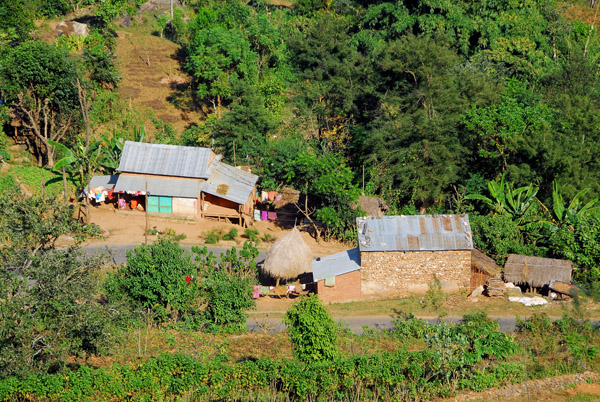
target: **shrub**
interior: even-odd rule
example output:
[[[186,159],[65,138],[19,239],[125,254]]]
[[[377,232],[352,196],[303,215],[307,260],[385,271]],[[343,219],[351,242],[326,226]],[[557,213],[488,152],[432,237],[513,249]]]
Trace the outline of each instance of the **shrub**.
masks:
[[[231,228],[223,237],[223,239],[229,241],[235,240],[235,239],[238,235],[238,229],[236,228]]]
[[[269,243],[275,242],[277,239],[277,238],[268,233],[265,233],[262,238],[262,241]]]
[[[170,228],[166,228],[162,234],[161,233],[160,238],[164,239],[168,239],[177,242],[183,240],[187,237],[185,234],[177,234],[177,233],[174,229]]]
[[[315,293],[309,296],[300,298],[285,315],[284,321],[288,329],[291,341],[294,346],[294,353],[297,358],[305,362],[316,361],[331,360],[339,356],[339,352],[337,346],[337,339],[338,337],[337,326]]]
[[[238,251],[234,248],[223,253],[221,255],[219,267],[230,275],[253,280],[258,277],[258,271],[256,259],[259,253],[257,248],[250,241],[245,241],[242,250]]]
[[[503,266],[508,254],[512,253],[526,255],[538,255],[539,253],[536,247],[530,244],[525,243],[521,232],[517,223],[510,218],[512,217],[505,215],[490,215],[485,216],[481,215],[474,215],[470,216],[470,221],[473,233],[473,238],[475,246],[487,254],[492,256],[497,263]]]
[[[0,161],[10,161],[11,157],[10,153],[5,149],[1,149],[0,147]]]
[[[397,317],[393,320],[392,329],[392,334],[397,337],[404,338],[414,338],[419,339],[424,337],[427,332],[428,328],[428,324],[422,320],[417,318],[411,313],[402,313]]]
[[[206,305],[206,309],[203,313],[203,320],[208,330],[214,332],[243,332],[246,328],[247,310],[255,307],[256,303],[252,297],[252,283],[250,279],[228,274],[222,270],[212,272],[204,281],[202,285],[203,295]]]
[[[127,263],[119,269],[117,274],[109,279],[105,289],[126,295],[131,304],[135,308],[143,307],[152,311],[159,322],[164,322],[170,319],[176,319],[181,315],[186,316],[199,308],[199,287],[197,277],[198,271],[192,261],[190,256],[186,254],[179,244],[168,238],[160,238],[156,243],[148,245],[143,244],[132,250],[127,250]]]
[[[217,244],[223,237],[223,231],[220,227],[219,229],[215,228],[207,232],[204,232],[202,235],[206,244]]]
[[[423,307],[433,307],[434,311],[438,311],[441,307],[444,301],[445,296],[442,290],[441,280],[434,274],[433,281],[428,285],[428,289],[425,295]]]
[[[253,228],[246,228],[244,231],[244,235],[248,240],[257,244],[260,242],[260,234],[258,230]]]

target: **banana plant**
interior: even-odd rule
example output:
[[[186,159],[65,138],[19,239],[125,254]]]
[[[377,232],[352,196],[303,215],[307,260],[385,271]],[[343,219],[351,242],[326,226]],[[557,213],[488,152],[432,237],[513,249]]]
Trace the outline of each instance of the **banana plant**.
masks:
[[[119,131],[113,130],[112,134],[109,138],[108,133],[102,134],[102,139],[104,148],[104,152],[102,160],[101,165],[111,173],[113,173],[117,168],[119,164],[124,145],[125,139]]]
[[[527,186],[520,187],[515,189],[512,184],[505,181],[505,175],[503,174],[500,180],[488,181],[488,188],[490,197],[479,194],[469,194],[464,198],[482,201],[495,213],[500,214],[507,214],[512,215],[513,219],[519,223],[524,223],[524,219],[531,208],[537,201],[536,197],[539,189],[531,184]]]
[[[553,182],[553,199],[552,210],[548,210],[551,220],[548,222],[549,226],[557,228],[565,224],[572,226],[576,224],[580,217],[596,213],[600,208],[600,204],[598,204],[598,197],[584,204],[582,200],[589,190],[590,189],[585,189],[576,194],[574,198],[567,204],[564,199],[559,190],[556,182]]]
[[[106,170],[112,173],[118,168],[124,145],[126,139],[121,132],[114,130],[109,138],[108,132],[102,135],[102,140],[104,149],[101,164]],[[133,136],[135,142],[143,142],[146,137],[145,127],[141,126],[139,127],[134,127]]]
[[[95,141],[86,149],[85,145],[79,138],[71,149],[63,144],[53,141],[48,142],[62,153],[62,158],[55,164],[54,169],[60,171],[64,165],[66,171],[73,177],[79,190],[82,190],[89,179],[101,162],[102,158],[102,141]]]

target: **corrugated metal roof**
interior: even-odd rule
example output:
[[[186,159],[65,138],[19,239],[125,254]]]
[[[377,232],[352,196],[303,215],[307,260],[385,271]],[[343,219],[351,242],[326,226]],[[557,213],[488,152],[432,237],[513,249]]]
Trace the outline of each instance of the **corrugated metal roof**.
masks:
[[[360,251],[425,251],[448,250],[469,250],[473,248],[471,230],[468,215],[413,215],[403,216],[365,217],[357,218],[357,228]]]
[[[361,269],[360,262],[360,253],[358,248],[354,248],[343,252],[313,260],[312,264],[313,270],[313,280],[316,282],[329,277],[336,276]]]
[[[187,179],[152,177],[146,177],[133,175],[121,174],[118,179],[115,189],[116,192],[138,191],[145,192],[147,182],[149,195],[160,196],[166,196],[188,198],[198,198],[201,190],[201,183],[199,180]]]
[[[202,183],[202,191],[209,194],[232,201],[239,204],[245,204],[253,189],[259,177],[221,162],[217,162],[211,175],[206,182]]]
[[[102,175],[98,176],[95,176],[90,180],[89,185],[89,189],[102,187],[105,189],[112,189],[115,185],[119,176],[120,175]]]
[[[206,179],[210,176],[209,165],[212,149],[204,148],[158,144],[152,144],[126,141],[123,150],[119,166],[117,170],[123,172],[194,178],[202,178]],[[221,155],[215,158],[221,159]]]

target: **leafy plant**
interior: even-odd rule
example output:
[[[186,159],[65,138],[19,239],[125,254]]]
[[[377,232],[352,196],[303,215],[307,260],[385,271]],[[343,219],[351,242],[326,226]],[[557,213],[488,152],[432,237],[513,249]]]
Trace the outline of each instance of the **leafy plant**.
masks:
[[[260,242],[260,234],[258,230],[253,228],[246,228],[244,231],[244,235],[248,240],[257,244]]]
[[[287,326],[290,338],[294,347],[294,354],[298,359],[308,362],[315,361],[332,360],[339,356],[339,351],[337,345],[337,326],[315,293],[310,295],[302,297],[287,311],[284,318],[284,322]]]
[[[493,212],[500,214],[509,214],[517,223],[521,224],[526,223],[525,219],[529,211],[536,203],[536,196],[539,190],[531,184],[527,186],[520,187],[515,189],[511,183],[505,182],[505,174],[503,174],[500,181],[496,180],[488,182],[488,188],[491,198],[478,194],[469,194],[464,198],[483,201]]]
[[[198,310],[201,302],[200,298],[198,278],[199,271],[192,261],[191,256],[185,253],[181,246],[170,238],[159,238],[158,241],[150,245],[143,244],[132,250],[127,250],[127,263],[119,269],[117,273],[108,280],[107,289],[116,289],[118,294],[124,294],[134,308],[142,308],[151,310],[159,323],[171,320],[176,321],[181,315],[183,319],[193,318],[193,312]]]
[[[261,240],[265,242],[270,243],[274,242],[278,239],[276,237],[268,233],[264,233]]]
[[[114,339],[113,334],[117,329],[112,327],[113,315],[119,313],[111,305],[98,303],[96,292],[96,275],[106,260],[104,255],[90,255],[79,248],[81,241],[98,233],[94,226],[86,226],[71,218],[72,212],[66,205],[48,197],[27,197],[16,193],[9,192],[0,194],[0,206],[3,212],[0,218],[0,311],[0,342],[2,349],[0,356],[0,376],[5,377],[13,375],[22,376],[38,372],[57,371],[63,369],[68,355],[88,355],[101,353]],[[64,235],[72,236],[76,244],[66,249],[58,249],[54,246],[58,238]]]
[[[235,239],[238,235],[238,229],[236,228],[231,228],[223,237],[224,240],[231,241],[235,240]]]
[[[217,244],[223,237],[223,229],[221,228],[214,228],[207,232],[204,232],[202,235],[206,244]]]
[[[246,321],[247,315],[246,311],[255,307],[256,303],[252,297],[252,282],[250,278],[228,273],[224,270],[217,270],[209,273],[202,284],[202,292],[206,308],[202,314],[204,323],[209,331],[216,332],[242,332],[246,330]]]
[[[173,241],[178,242],[185,239],[187,236],[184,234],[177,234],[177,233],[174,229],[170,228],[166,228],[162,233],[160,236],[160,238]]]
[[[433,281],[428,285],[428,289],[425,295],[423,306],[426,307],[430,307],[437,311],[441,308],[445,300],[445,296],[442,288],[442,284],[439,278],[434,274],[433,277]]]
[[[392,333],[395,337],[404,338],[409,338],[422,339],[428,331],[428,324],[422,320],[418,319],[411,313],[401,313],[398,317],[394,318],[392,325]]]

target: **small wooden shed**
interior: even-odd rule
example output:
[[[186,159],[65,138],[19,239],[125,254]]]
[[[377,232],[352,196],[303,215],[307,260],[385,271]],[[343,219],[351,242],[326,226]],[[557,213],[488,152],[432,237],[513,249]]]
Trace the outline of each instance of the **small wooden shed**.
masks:
[[[539,288],[549,285],[551,281],[570,282],[573,268],[573,263],[568,260],[564,260],[536,257],[512,254],[509,254],[504,269],[504,280],[516,284],[529,286]]]
[[[489,279],[495,278],[502,279],[501,269],[494,260],[479,250],[474,248],[472,251],[471,260],[471,269],[470,290],[471,292],[478,287],[486,284]]]

